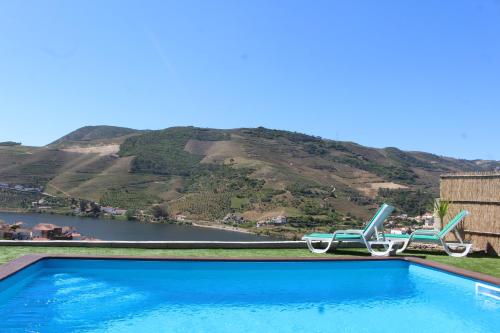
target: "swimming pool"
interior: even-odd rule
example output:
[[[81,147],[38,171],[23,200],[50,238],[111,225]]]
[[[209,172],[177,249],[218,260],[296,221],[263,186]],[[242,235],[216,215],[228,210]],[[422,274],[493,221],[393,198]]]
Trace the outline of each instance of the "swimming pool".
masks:
[[[44,259],[33,264],[0,282],[0,332],[267,332],[497,332],[500,325],[500,301],[494,297],[476,294],[476,281],[402,260],[302,262],[177,261],[68,259]]]

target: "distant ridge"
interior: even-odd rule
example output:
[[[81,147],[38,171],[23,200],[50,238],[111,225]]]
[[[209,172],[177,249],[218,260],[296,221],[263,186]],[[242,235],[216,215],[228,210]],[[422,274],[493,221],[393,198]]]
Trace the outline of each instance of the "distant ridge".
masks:
[[[55,145],[68,142],[102,140],[111,139],[128,135],[140,132],[141,131],[129,128],[113,126],[103,125],[96,126],[86,126],[78,129],[49,144],[51,145]]]

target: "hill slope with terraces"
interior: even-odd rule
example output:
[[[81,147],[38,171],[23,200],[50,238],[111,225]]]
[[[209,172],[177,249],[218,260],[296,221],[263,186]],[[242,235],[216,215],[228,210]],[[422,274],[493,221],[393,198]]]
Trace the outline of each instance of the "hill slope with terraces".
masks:
[[[486,171],[500,168],[500,161],[462,160],[420,152],[406,152],[393,147],[381,149],[367,147],[350,142],[335,141],[293,132],[260,128],[248,128],[224,130],[189,127],[176,127],[152,131],[143,131],[110,126],[88,126],[75,131],[44,147],[31,147],[19,145],[0,146],[0,182],[43,186],[46,193],[56,196],[86,199],[121,208],[147,210],[156,205],[161,205],[172,214],[182,214],[194,219],[211,220],[219,219],[232,212],[254,221],[278,215],[295,217],[299,220],[332,223],[350,217],[364,219],[370,215],[380,201],[392,202],[402,211],[413,214],[423,211],[431,198],[437,196],[440,174],[459,171]]]

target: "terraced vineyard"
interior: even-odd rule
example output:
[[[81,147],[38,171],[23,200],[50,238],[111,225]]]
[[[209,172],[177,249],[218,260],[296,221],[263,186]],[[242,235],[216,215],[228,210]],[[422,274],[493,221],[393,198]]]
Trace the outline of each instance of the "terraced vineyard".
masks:
[[[235,194],[230,192],[216,193],[201,192],[203,193],[194,193],[188,194],[176,201],[169,204],[170,209],[175,212],[183,212],[196,219],[209,220],[215,220],[222,219],[227,213],[231,212],[231,200],[234,195]]]
[[[189,127],[176,127],[155,131],[142,131],[110,126],[89,126],[75,131],[44,147],[28,147],[8,142],[0,147],[0,183],[44,186],[45,192],[63,200],[80,199],[95,201],[101,204],[152,214],[159,209],[167,211],[170,216],[182,214],[194,219],[219,220],[228,213],[236,213],[251,221],[267,219],[277,215],[287,215],[295,228],[322,225],[326,229],[347,224],[356,225],[372,214],[376,206],[383,201],[395,204],[399,210],[413,215],[421,213],[427,209],[433,197],[437,196],[439,176],[443,172],[493,170],[500,167],[500,162],[459,160],[420,152],[406,152],[395,148],[375,149],[348,142],[334,141],[299,133],[261,128],[251,128],[224,130]],[[0,194],[0,207],[25,207],[33,198],[28,194]]]

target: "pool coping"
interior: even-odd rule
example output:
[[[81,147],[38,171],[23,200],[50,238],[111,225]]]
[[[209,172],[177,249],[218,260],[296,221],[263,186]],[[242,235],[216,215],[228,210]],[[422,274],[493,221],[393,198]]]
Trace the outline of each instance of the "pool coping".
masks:
[[[137,260],[160,261],[196,261],[200,262],[207,261],[232,262],[323,262],[346,261],[393,261],[395,260],[404,261],[447,272],[455,275],[480,281],[495,285],[500,286],[500,278],[477,272],[472,271],[432,261],[416,257],[365,257],[361,256],[343,257],[275,257],[222,258],[218,257],[173,257],[151,256],[132,256],[110,255],[76,255],[54,254],[28,254],[8,262],[0,266],[0,281],[1,281],[30,266],[40,261],[50,259],[77,259],[112,260]]]

